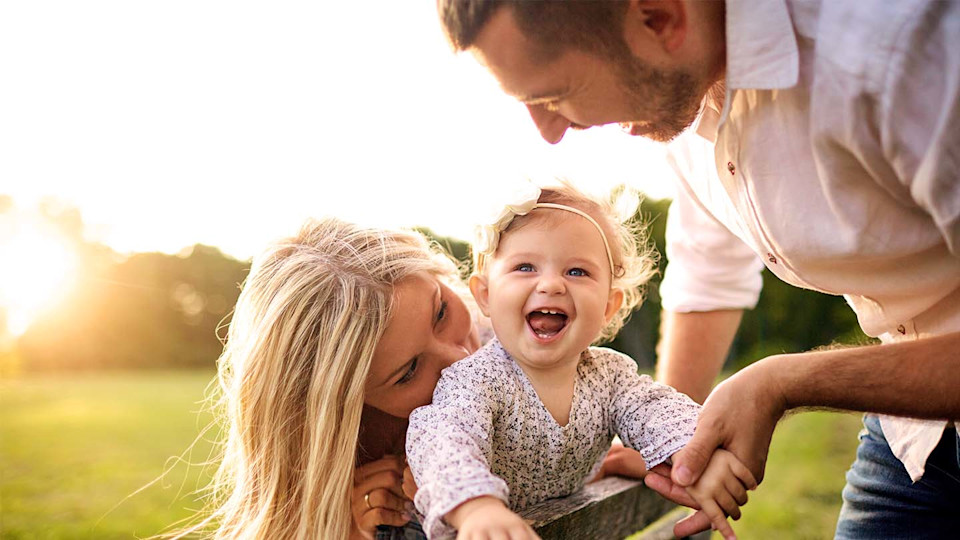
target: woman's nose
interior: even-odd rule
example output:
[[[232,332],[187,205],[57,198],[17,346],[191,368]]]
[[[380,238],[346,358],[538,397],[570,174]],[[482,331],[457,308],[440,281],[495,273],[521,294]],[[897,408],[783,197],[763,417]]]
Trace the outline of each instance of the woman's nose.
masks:
[[[556,144],[562,139],[567,129],[571,126],[571,122],[559,113],[548,111],[541,105],[527,105],[528,112],[540,132],[542,138],[551,144]]]
[[[443,341],[437,340],[432,347],[432,353],[442,367],[447,367],[451,365],[455,362],[469,356],[470,352],[465,345],[448,341]]]

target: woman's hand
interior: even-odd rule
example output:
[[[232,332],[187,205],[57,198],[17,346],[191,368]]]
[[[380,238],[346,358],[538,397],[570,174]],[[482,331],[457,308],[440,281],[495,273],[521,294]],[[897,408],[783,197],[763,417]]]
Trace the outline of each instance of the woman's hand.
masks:
[[[373,539],[377,525],[402,526],[413,518],[406,509],[409,502],[402,489],[404,462],[400,457],[388,455],[376,461],[371,462],[357,468],[354,477],[354,486],[351,501],[351,508],[355,530],[364,538]]]

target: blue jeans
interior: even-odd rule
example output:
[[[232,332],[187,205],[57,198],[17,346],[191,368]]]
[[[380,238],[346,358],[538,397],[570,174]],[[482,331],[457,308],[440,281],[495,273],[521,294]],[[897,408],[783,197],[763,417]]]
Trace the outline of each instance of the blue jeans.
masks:
[[[879,419],[876,415],[866,415],[863,421],[865,428],[861,433],[856,459],[846,476],[847,484],[843,491],[843,503],[838,522],[835,539],[931,539],[960,538],[960,437],[953,427],[948,427],[939,443],[928,458],[923,477],[917,483],[912,482],[903,465],[893,454],[881,430]]]

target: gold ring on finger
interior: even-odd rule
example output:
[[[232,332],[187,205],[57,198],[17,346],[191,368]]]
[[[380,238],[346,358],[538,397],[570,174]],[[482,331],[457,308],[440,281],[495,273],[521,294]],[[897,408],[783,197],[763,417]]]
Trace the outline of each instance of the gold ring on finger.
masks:
[[[373,507],[370,502],[370,494],[369,492],[364,496],[364,500],[367,507],[372,510],[374,508]]]

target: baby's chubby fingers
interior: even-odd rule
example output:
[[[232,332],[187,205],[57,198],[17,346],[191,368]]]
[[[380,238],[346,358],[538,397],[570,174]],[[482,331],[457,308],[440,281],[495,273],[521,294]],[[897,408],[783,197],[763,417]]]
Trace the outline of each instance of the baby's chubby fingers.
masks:
[[[731,471],[742,483],[747,490],[753,490],[757,488],[758,484],[754,476],[747,467],[740,462],[736,457],[731,454],[728,464]]]
[[[725,540],[736,540],[736,536],[732,528],[726,518],[724,511],[719,507],[717,503],[711,500],[701,502],[703,512],[709,517],[712,527],[716,530],[723,536]]]
[[[724,487],[729,495],[735,500],[737,505],[744,506],[748,501],[748,496],[746,487],[734,476],[729,476],[724,479]]]

